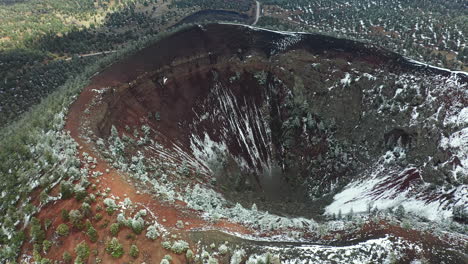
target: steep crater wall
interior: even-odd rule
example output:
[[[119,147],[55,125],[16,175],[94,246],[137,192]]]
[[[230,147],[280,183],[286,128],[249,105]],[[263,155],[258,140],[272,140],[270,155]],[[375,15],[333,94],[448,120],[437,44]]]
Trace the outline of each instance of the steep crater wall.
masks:
[[[105,138],[111,137],[111,127],[115,126],[120,136],[129,138],[123,154],[129,158],[142,155],[161,164],[166,163],[178,164],[182,172],[195,177],[196,181],[211,186],[231,200],[249,208],[254,202],[259,208],[279,214],[309,216],[318,214],[333,194],[359,175],[370,175],[369,168],[380,162],[391,168],[405,168],[411,165],[418,168],[418,176],[424,174],[424,182],[418,177],[413,177],[399,187],[403,192],[411,186],[429,182],[438,184],[455,181],[450,173],[451,165],[447,165],[441,175],[438,165],[450,163],[454,156],[439,146],[441,132],[449,133],[451,128],[439,128],[422,123],[418,125],[413,109],[421,109],[421,116],[432,116],[433,106],[425,103],[426,95],[438,86],[452,73],[414,64],[397,55],[365,44],[318,35],[271,32],[233,25],[210,24],[188,28],[166,38],[108,69],[103,75],[115,75],[115,83],[110,85],[102,97],[104,104],[102,115],[97,117],[93,125],[98,137]],[[466,82],[466,76],[459,75],[458,82]],[[427,166],[428,156],[437,160]]]

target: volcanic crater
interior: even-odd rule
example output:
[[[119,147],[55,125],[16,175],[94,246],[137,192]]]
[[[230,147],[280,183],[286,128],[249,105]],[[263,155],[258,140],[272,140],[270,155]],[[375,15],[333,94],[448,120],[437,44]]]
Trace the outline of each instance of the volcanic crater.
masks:
[[[367,44],[320,35],[267,31],[244,26],[223,24],[210,24],[186,28],[167,37],[114,65],[94,78],[94,82],[100,84],[100,102],[88,125],[96,139],[108,139],[109,149],[116,148],[112,137],[122,138],[125,146],[118,151],[105,151],[104,156],[121,168],[118,159],[144,163],[149,168],[151,177],[174,183],[180,192],[189,183],[197,183],[215,190],[233,204],[238,203],[247,208],[254,207],[283,216],[317,217],[323,213],[324,206],[331,202],[332,195],[378,162],[378,158],[390,151],[396,161],[391,167],[422,163],[426,153],[434,153],[447,161],[451,156],[438,148],[434,141],[435,133],[424,136],[428,128],[410,126],[411,113],[394,105],[422,105],[425,91],[423,85],[402,91],[401,76],[451,75],[444,71],[417,65],[396,54]],[[413,170],[403,186],[398,186],[405,190],[420,182],[419,171]],[[426,181],[438,180],[428,168]],[[171,178],[170,168],[174,169],[183,178]],[[136,173],[136,165],[127,169]],[[116,135],[111,134],[115,127]]]

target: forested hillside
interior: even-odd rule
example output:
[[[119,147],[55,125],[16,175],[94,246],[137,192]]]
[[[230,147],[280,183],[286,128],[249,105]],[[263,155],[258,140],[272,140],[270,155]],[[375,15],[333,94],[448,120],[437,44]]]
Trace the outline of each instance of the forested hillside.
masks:
[[[321,32],[368,41],[380,45],[409,57],[435,65],[455,69],[468,71],[468,49],[467,45],[468,29],[468,2],[460,0],[453,1],[435,0],[418,0],[414,1],[402,0],[356,0],[352,1],[338,0],[334,1],[314,0],[264,0],[264,16],[258,25],[287,30],[299,30]]]

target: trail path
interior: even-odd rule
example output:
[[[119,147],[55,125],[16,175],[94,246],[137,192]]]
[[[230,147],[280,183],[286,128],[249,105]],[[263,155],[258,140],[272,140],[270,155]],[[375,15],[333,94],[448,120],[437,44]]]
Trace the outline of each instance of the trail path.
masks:
[[[259,1],[256,1],[256,15],[255,20],[252,25],[256,25],[260,17],[261,9],[261,5]]]

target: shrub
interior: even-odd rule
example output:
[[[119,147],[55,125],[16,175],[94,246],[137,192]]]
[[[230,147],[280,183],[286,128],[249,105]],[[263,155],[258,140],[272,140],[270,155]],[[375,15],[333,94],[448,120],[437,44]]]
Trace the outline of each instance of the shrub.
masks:
[[[71,263],[72,259],[72,258],[71,254],[67,251],[65,251],[62,256],[63,262],[69,264],[67,263]]]
[[[61,215],[64,222],[68,222],[70,219],[69,213],[68,210],[64,209],[61,210]]]
[[[84,260],[80,257],[78,255],[75,259],[74,264],[85,264]]]
[[[104,203],[107,208],[106,207],[106,212],[110,215],[112,215],[117,208],[118,208],[114,200],[110,198],[108,198],[104,199]]]
[[[114,223],[110,225],[110,228],[109,228],[112,235],[113,236],[117,236],[120,230],[120,225],[116,223]]]
[[[217,259],[213,257],[210,256],[207,263],[210,264],[218,264],[219,263]]]
[[[238,250],[236,250],[233,254],[231,258],[230,264],[240,264],[245,256],[245,251],[242,249]],[[266,262],[266,263],[270,263],[269,258],[269,256]]]
[[[403,205],[400,204],[395,211],[395,215],[400,219],[404,217],[405,215],[405,207],[404,209]]]
[[[136,245],[132,245],[130,248],[130,253],[129,253],[133,258],[137,258],[139,255],[139,250],[137,246]]]
[[[46,230],[48,230],[52,223],[53,222],[49,219],[45,219],[44,224],[45,231]]]
[[[154,225],[152,225],[147,228],[146,237],[152,240],[154,240],[158,238],[159,236],[159,232],[157,231],[157,227]]]
[[[46,258],[43,258],[40,263],[41,264],[52,264],[51,260]]]
[[[79,228],[77,229],[81,229],[83,228],[83,224],[82,222],[83,216],[80,211],[76,210],[71,210],[69,216],[70,214],[70,219],[74,227]]]
[[[226,245],[222,244],[223,245],[219,246],[218,250],[220,254],[224,255],[228,253],[228,249]]]
[[[56,232],[59,236],[65,236],[69,235],[69,229],[68,225],[64,224],[61,224],[57,227]]]
[[[98,234],[96,230],[93,226],[90,226],[87,231],[87,234],[91,242],[95,243],[98,239]]]
[[[75,252],[77,256],[77,258],[81,259],[83,262],[88,259],[88,258],[90,254],[90,249],[86,242],[84,240],[75,247]]]
[[[100,221],[103,217],[104,216],[100,213],[97,213],[94,217],[94,218],[96,221]]]
[[[36,263],[40,263],[40,262],[42,258],[40,253],[39,250],[35,249],[33,251],[33,259],[34,259]]]
[[[85,230],[88,230],[91,226],[92,228],[92,224],[90,220],[88,219],[86,219],[84,226]]]
[[[106,211],[109,216],[113,215],[114,211],[115,213],[115,208],[109,207],[108,208],[107,206]]]
[[[189,261],[193,259],[194,254],[192,250],[188,249],[186,253],[186,257],[188,261],[189,259]]]
[[[461,222],[465,222],[468,218],[468,214],[465,208],[467,207],[464,205],[456,205],[458,206],[453,206],[452,211],[453,215],[453,219]]]
[[[88,194],[86,190],[78,190],[80,191],[76,191],[75,197],[77,201],[82,201],[86,198],[87,194]]]
[[[163,241],[161,244],[163,248],[167,249],[171,249],[171,242],[169,241]]]
[[[91,208],[90,204],[89,204],[85,202],[84,201],[81,207],[81,210],[84,215],[86,216],[90,216],[91,214]]]
[[[181,254],[187,251],[189,247],[189,245],[186,241],[180,240],[179,241],[175,241],[172,245],[171,250],[172,251],[177,254]]]
[[[111,256],[115,258],[119,258],[124,254],[123,247],[116,238],[112,238],[112,240],[108,241],[106,245],[106,250]]]
[[[139,234],[143,231],[144,227],[144,220],[140,217],[136,218],[138,219],[133,219],[132,222],[131,226],[133,231],[135,234]]]
[[[42,244],[43,246],[43,252],[46,253],[49,251],[52,245],[52,243],[48,240],[44,240]]]
[[[45,234],[44,230],[42,230],[41,224],[37,218],[33,217],[31,220],[31,223],[30,234],[33,241],[33,242],[38,243],[40,244],[45,238]]]
[[[73,188],[71,183],[69,182],[62,182],[60,186],[60,191],[62,200],[63,199],[68,199],[72,197],[73,195]]]

